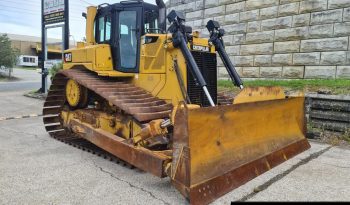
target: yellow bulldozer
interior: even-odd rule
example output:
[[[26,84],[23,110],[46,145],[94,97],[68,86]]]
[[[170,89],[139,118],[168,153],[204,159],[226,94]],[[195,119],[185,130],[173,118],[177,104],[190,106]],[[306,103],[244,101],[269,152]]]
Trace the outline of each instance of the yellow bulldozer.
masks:
[[[83,15],[86,19],[86,42],[79,42],[76,48],[65,50],[63,69],[54,76],[43,109],[43,120],[46,129],[52,137],[82,149],[107,157],[116,157],[133,166],[159,177],[169,177],[172,183],[191,204],[207,204],[294,156],[311,147],[305,137],[306,127],[303,96],[286,97],[282,88],[274,87],[244,88],[242,82],[225,50],[222,38],[225,34],[219,23],[211,20],[206,26],[210,34],[210,39],[201,38],[199,32],[193,32],[191,27],[185,26],[185,16],[180,12],[172,11],[167,15],[164,1],[156,0],[157,6],[138,0],[89,7]],[[226,95],[218,95],[217,80],[217,55],[219,55],[233,82],[241,91],[232,101]]]

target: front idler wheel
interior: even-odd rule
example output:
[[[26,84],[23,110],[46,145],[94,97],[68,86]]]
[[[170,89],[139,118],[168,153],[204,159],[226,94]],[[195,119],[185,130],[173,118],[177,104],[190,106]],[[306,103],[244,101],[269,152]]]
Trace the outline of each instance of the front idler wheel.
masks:
[[[70,107],[75,108],[83,108],[87,106],[88,102],[88,89],[82,86],[72,79],[69,79],[66,85],[66,98],[68,103]]]

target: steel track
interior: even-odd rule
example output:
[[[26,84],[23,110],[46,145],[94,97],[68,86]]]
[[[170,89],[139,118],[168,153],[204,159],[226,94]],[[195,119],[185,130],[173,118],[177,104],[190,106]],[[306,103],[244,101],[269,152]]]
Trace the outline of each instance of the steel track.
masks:
[[[85,69],[76,68],[76,69],[65,70],[56,74],[53,80],[44,104],[43,113],[43,121],[47,132],[55,139],[72,146],[99,156],[106,159],[131,167],[131,165],[98,147],[92,143],[80,137],[72,132],[64,126],[60,115],[66,103],[65,88],[68,79],[74,79],[81,85],[87,88],[119,108],[127,114],[131,115],[137,120],[143,122],[155,119],[164,118],[168,117],[172,109],[172,105],[151,95],[146,91],[122,80],[118,80],[96,76],[96,74]],[[219,97],[219,104],[232,104],[232,99],[220,92]]]
[[[109,153],[100,148],[88,141],[71,132],[68,128],[64,127],[60,114],[64,108],[66,100],[65,93],[65,86],[69,78],[70,79],[74,79],[81,85],[86,87],[108,101],[112,103],[125,112],[130,115],[134,115],[136,119],[143,122],[155,119],[164,118],[168,116],[172,109],[172,105],[168,104],[164,101],[152,96],[144,90],[134,86],[124,81],[118,81],[96,76],[94,73],[79,68],[77,69],[65,70],[58,73],[55,76],[50,87],[43,109],[43,120],[46,130],[54,139],[109,160],[117,163],[121,163],[126,166],[132,168],[133,166]]]

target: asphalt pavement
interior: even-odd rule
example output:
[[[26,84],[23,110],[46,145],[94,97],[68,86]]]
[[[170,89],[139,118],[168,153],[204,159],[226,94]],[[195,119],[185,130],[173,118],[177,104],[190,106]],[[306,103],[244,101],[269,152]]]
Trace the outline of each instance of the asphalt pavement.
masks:
[[[0,80],[0,92],[4,92],[23,91],[30,91],[37,90],[42,87],[41,86],[41,75],[35,70],[28,70],[24,69],[14,68],[13,71],[12,76],[16,77],[19,80],[13,81],[7,81],[1,82]]]
[[[0,97],[1,101],[0,112],[0,118],[13,117],[19,117],[24,115],[28,115],[41,114],[42,110],[43,101],[39,100],[33,99],[23,96],[23,94],[31,91],[38,90],[41,86],[41,76],[38,72],[34,70],[30,70],[14,68],[13,71],[12,76],[16,77],[17,81],[0,81]]]
[[[49,137],[44,128],[41,117],[35,117],[6,120],[1,120],[1,116],[18,116],[41,112],[43,101],[24,97],[23,93],[27,88],[14,91],[4,91],[0,89],[0,204],[117,204],[187,204],[187,202],[176,189],[172,187],[168,178],[160,179],[137,169],[131,169],[62,143]],[[228,204],[232,201],[350,201],[350,150],[310,141],[311,149],[293,158],[218,199],[212,204]]]

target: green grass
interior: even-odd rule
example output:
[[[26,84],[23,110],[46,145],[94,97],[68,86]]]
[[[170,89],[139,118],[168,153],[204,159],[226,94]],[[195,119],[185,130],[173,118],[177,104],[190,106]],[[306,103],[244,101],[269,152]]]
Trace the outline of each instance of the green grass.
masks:
[[[247,87],[270,86],[278,86],[282,87],[287,91],[297,90],[301,90],[305,92],[316,92],[320,90],[325,90],[333,94],[350,94],[350,79],[338,79],[334,80],[318,79],[313,80],[250,80],[244,81],[244,86]],[[233,86],[231,81],[225,80],[219,80],[218,85],[219,89],[224,90],[228,89],[234,91],[238,90]]]
[[[345,132],[341,137],[341,139],[349,143],[350,145],[350,128],[346,131]]]

